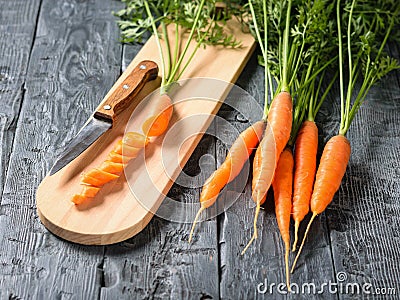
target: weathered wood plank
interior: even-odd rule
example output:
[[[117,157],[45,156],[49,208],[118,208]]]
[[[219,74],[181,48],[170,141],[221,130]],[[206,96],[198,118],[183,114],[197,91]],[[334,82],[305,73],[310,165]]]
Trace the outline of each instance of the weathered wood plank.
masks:
[[[104,265],[104,286],[101,290],[101,299],[162,299],[166,298],[175,299],[217,299],[219,294],[218,267],[217,228],[215,219],[201,223],[192,244],[188,245],[188,235],[191,224],[178,223],[169,221],[155,216],[143,231],[131,239],[118,245],[106,246]],[[199,187],[215,168],[215,161],[211,158],[215,156],[215,143],[213,137],[205,135],[186,165],[181,175],[171,189],[167,196],[177,201],[185,203],[198,202],[200,191]],[[140,49],[140,45],[124,45],[123,68],[127,65]],[[211,124],[211,132],[215,126]],[[194,209],[190,214],[194,216]],[[160,209],[164,208],[165,202]]]
[[[24,85],[29,58],[35,32],[37,17],[40,5],[40,0],[36,0],[27,2],[22,0],[14,1],[0,0],[0,67],[0,101],[1,105],[0,120],[0,195],[2,194],[4,183],[6,176],[15,130],[24,91]]]
[[[68,141],[79,129],[120,74],[121,56],[121,47],[118,41],[118,29],[110,12],[121,7],[122,3],[111,1],[60,1],[45,0],[42,4],[36,36],[28,69],[25,94],[15,135],[14,150],[10,158],[10,164],[0,208],[0,299],[6,299],[10,297],[25,299],[60,299],[65,298],[86,299],[99,297],[101,282],[101,271],[104,247],[83,247],[62,241],[51,234],[40,223],[35,210],[35,190],[54,160],[56,149],[65,145]],[[28,10],[31,5],[25,4]]]

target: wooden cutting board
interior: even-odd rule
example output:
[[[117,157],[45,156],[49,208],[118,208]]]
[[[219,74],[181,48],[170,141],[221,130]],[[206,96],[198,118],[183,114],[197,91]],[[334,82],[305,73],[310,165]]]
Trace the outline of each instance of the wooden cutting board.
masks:
[[[68,165],[52,176],[45,177],[37,191],[37,210],[42,223],[53,233],[69,241],[90,245],[102,245],[115,243],[130,238],[142,230],[149,222],[200,140],[232,86],[228,83],[235,82],[255,48],[255,42],[251,35],[242,32],[238,23],[233,20],[227,23],[228,32],[233,33],[242,43],[242,47],[237,49],[210,46],[198,50],[194,59],[184,73],[182,78],[203,78],[205,79],[185,80],[173,95],[174,111],[167,133],[151,142],[136,160],[131,162],[125,172],[118,180],[106,184],[93,200],[85,204],[77,206],[71,202],[71,197],[82,189],[79,183],[82,172],[98,166],[112,149],[115,142],[121,138],[126,130],[140,132],[140,125],[152,100],[148,97],[141,103],[143,99],[159,86],[159,80],[148,83],[128,108],[120,116],[113,128],[106,133],[84,152]],[[152,60],[159,64],[159,57],[154,37],[151,37],[128,67],[128,70],[133,69],[141,60]],[[118,82],[124,81],[127,71],[119,77]],[[172,42],[175,33],[169,29]]]

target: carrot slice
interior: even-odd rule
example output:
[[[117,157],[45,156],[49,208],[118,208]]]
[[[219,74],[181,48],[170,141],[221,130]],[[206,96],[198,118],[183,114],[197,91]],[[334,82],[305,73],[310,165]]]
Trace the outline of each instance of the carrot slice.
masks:
[[[86,197],[91,198],[96,196],[100,189],[100,188],[92,186],[83,186],[83,191],[82,189],[81,195]]]
[[[137,157],[138,153],[140,152],[141,148],[135,147],[130,146],[124,143],[123,144],[123,140],[121,140],[116,143],[116,144],[113,151],[118,154],[129,157],[129,158],[133,158]]]
[[[127,132],[124,136],[122,140],[122,143],[128,146],[136,148],[142,148],[146,146],[148,144],[149,140],[147,137],[139,133],[135,132]]]
[[[105,172],[118,175],[119,174],[123,172],[125,165],[121,163],[111,162],[113,161],[107,160],[100,165],[99,169]]]
[[[71,201],[75,204],[78,205],[84,202],[89,198],[81,194],[76,194],[72,197]]]
[[[120,154],[117,153],[113,151],[112,150],[109,154],[109,160],[113,162],[122,164],[126,164],[133,158],[127,157],[125,155],[125,157]]]
[[[93,169],[88,172],[89,173],[84,174],[81,181],[85,184],[91,185],[97,187],[103,186],[106,183],[113,180],[118,178],[120,176],[113,174],[104,172],[104,171],[97,169]]]

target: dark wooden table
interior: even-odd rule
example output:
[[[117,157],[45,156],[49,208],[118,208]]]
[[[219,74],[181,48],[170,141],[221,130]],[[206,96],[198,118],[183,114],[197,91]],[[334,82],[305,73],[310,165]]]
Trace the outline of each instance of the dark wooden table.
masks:
[[[260,293],[257,289],[284,282],[283,248],[271,204],[267,204],[259,219],[260,237],[244,257],[239,255],[252,231],[253,207],[249,185],[231,208],[219,216],[201,224],[197,229],[194,244],[188,245],[187,241],[190,225],[174,223],[155,217],[141,233],[131,239],[116,245],[97,247],[80,246],[60,239],[48,232],[39,221],[35,205],[35,190],[55,160],[55,153],[73,137],[141,46],[122,46],[118,40],[119,32],[111,12],[124,7],[119,1],[0,0],[0,196],[0,299],[219,299],[284,298],[275,287],[273,292]],[[301,288],[303,283],[315,284],[318,293],[321,285],[353,283],[376,295],[358,294],[349,288],[333,293],[325,286],[323,294],[311,295],[307,291],[287,298],[343,299],[374,298],[380,299],[399,298],[400,288],[400,72],[394,72],[371,91],[348,135],[353,147],[351,160],[341,187],[328,209],[315,222],[304,250],[292,279]],[[198,161],[205,153],[216,157],[215,164],[202,171],[205,179],[225,157],[226,149],[213,137],[205,135],[185,168],[186,173],[193,176],[198,170]],[[257,99],[262,99],[263,71],[254,54],[237,83]],[[324,105],[319,117],[320,147],[337,131],[339,121],[338,104]],[[199,189],[174,186],[169,195],[181,201],[198,202]],[[218,114],[240,130],[249,125],[240,119],[235,111],[225,107]],[[399,47],[394,44],[390,50],[398,58]],[[330,101],[338,103],[333,92]],[[221,133],[225,128],[216,128]]]

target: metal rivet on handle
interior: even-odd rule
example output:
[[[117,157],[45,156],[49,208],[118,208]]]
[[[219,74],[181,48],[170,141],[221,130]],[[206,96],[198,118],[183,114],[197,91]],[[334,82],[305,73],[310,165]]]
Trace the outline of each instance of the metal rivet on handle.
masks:
[[[129,85],[125,84],[123,86],[124,89],[128,89],[129,87]]]
[[[103,108],[106,110],[111,110],[111,106],[109,105],[105,105]]]
[[[142,70],[146,69],[147,68],[146,65],[141,65],[138,67]]]

